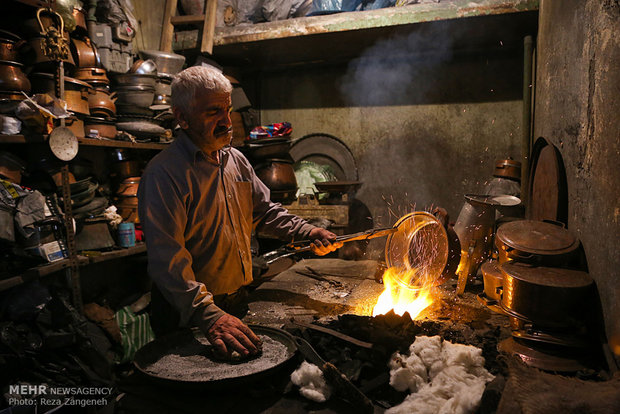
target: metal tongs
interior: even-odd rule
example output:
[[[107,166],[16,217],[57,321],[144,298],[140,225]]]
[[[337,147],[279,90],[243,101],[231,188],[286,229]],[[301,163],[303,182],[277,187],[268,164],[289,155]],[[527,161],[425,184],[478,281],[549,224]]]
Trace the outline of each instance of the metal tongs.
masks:
[[[272,263],[279,259],[300,253],[310,251],[312,248],[313,242],[309,240],[305,240],[301,241],[293,242],[273,251],[266,253],[261,256],[265,261],[267,265]],[[372,229],[362,232],[346,235],[339,236],[331,242],[344,242],[367,240],[387,236],[397,231],[397,227],[390,227],[388,228],[380,228]]]

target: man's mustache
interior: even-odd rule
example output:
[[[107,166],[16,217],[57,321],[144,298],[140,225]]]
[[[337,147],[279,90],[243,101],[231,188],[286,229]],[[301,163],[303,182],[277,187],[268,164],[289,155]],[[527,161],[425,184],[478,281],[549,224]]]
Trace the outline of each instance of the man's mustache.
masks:
[[[223,125],[221,126],[217,126],[214,130],[214,135],[218,135],[223,134],[223,133],[232,131],[232,126],[227,126]]]

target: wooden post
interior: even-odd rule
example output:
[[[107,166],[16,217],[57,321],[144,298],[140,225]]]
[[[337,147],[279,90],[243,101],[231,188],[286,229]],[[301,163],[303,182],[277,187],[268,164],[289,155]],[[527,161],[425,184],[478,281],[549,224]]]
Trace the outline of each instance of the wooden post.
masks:
[[[216,19],[217,0],[206,0],[204,21],[203,26],[200,50],[202,54],[203,53],[207,53],[211,55],[213,51],[214,35]]]
[[[160,41],[160,50],[167,52],[172,52],[172,43],[174,31],[174,27],[172,23],[171,24],[171,19],[176,12],[177,4],[177,0],[166,0],[165,10],[164,14],[163,21],[162,33]]]

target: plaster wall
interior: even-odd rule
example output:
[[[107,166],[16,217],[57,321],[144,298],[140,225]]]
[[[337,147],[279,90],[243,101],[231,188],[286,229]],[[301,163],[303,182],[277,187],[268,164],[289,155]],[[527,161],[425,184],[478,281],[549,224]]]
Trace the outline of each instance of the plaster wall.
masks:
[[[620,13],[619,2],[611,0],[570,0],[561,2],[541,0],[538,44],[534,133],[549,140],[560,149],[566,169],[569,197],[569,228],[580,238],[586,253],[590,274],[596,282],[601,299],[607,334],[615,349],[616,355],[620,355],[620,252],[618,245],[620,230],[620,169],[618,165],[620,150]]]

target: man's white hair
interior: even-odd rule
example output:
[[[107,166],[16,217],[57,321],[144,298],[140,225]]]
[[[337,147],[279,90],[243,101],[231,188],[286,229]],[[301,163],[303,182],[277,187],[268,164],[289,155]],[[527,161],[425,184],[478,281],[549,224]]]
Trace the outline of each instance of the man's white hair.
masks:
[[[173,107],[178,109],[184,114],[189,114],[191,106],[194,98],[197,93],[205,93],[209,92],[222,93],[231,93],[232,86],[229,80],[218,70],[210,66],[193,66],[182,71],[176,75],[171,85],[172,93],[171,98]]]

